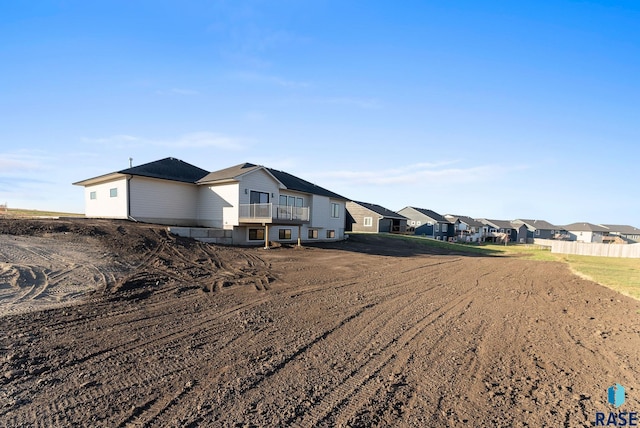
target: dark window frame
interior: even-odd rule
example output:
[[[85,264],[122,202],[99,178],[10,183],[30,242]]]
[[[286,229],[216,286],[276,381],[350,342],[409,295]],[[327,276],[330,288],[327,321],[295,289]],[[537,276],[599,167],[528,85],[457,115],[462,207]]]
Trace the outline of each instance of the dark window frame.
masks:
[[[291,240],[292,238],[292,229],[279,229],[279,239],[282,240]],[[288,234],[288,238],[287,236]]]
[[[264,241],[265,237],[265,229],[261,228],[250,228],[248,231],[248,240],[253,241]]]

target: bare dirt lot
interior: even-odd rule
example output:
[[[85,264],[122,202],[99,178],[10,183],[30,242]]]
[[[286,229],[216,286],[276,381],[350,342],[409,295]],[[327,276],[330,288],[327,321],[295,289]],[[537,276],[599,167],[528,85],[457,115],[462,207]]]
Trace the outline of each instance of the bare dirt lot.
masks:
[[[615,410],[606,403],[606,388],[617,382],[628,389],[623,411],[640,411],[640,303],[571,274],[564,264],[503,257],[474,257],[462,254],[445,254],[427,246],[372,236],[354,236],[346,242],[269,250],[212,246],[169,235],[163,227],[117,222],[85,220],[0,220],[0,426],[391,426],[395,427],[476,426],[592,426],[597,413]]]

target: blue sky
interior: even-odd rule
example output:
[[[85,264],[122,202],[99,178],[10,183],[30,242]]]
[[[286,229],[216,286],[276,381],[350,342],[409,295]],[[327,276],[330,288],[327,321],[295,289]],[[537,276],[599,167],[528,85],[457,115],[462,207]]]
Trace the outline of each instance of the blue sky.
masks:
[[[376,203],[395,210],[411,205],[448,213],[499,219],[540,218],[560,225],[578,221],[640,225],[640,189],[637,170],[640,163],[640,2],[633,1],[402,1],[117,1],[0,1],[0,201],[12,207],[84,212],[82,188],[71,183],[128,167],[130,156],[136,165],[172,156],[211,171],[247,161],[282,169],[356,200]]]

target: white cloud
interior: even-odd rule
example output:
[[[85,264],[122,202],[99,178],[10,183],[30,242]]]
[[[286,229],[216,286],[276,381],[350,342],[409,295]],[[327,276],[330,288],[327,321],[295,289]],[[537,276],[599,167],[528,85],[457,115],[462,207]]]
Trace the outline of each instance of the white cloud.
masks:
[[[317,178],[327,179],[335,182],[339,182],[343,185],[347,184],[356,185],[396,185],[400,184],[407,185],[411,184],[432,185],[463,183],[476,183],[492,181],[504,175],[510,171],[523,169],[525,167],[506,167],[502,165],[480,165],[454,168],[450,166],[460,161],[444,161],[433,163],[419,163],[406,165],[394,168],[375,170],[344,170],[330,171],[313,174]]]
[[[185,134],[169,140],[159,140],[120,134],[107,137],[91,138],[84,137],[80,139],[84,142],[91,143],[109,144],[113,146],[120,147],[125,146],[129,148],[135,145],[142,146],[155,146],[181,149],[182,148],[202,148],[213,147],[228,150],[241,150],[245,148],[247,140],[236,137],[232,137],[216,133],[205,131]]]
[[[86,137],[82,137],[81,140],[82,142],[91,143],[111,144],[124,143],[139,142],[143,139],[133,136],[121,134],[111,136],[95,138]]]
[[[161,95],[178,95],[187,96],[197,95],[201,94],[197,91],[189,89],[177,88],[172,88],[169,90],[158,90],[157,89],[156,94]]]
[[[46,157],[37,152],[29,151],[16,151],[18,152],[0,153],[0,172],[2,175],[17,174],[44,169],[46,164]]]
[[[382,108],[382,103],[378,100],[374,98],[365,98],[343,97],[330,97],[326,98],[320,98],[315,101],[319,103],[339,105],[353,106],[366,109],[377,109]]]
[[[311,86],[310,82],[292,80],[283,78],[278,76],[262,74],[253,72],[238,72],[233,74],[232,73],[232,77],[242,80],[253,82],[262,83],[266,83],[283,87],[292,88],[306,88]]]
[[[201,148],[212,147],[229,150],[240,150],[244,148],[246,141],[241,139],[210,132],[194,132],[182,136],[175,140],[158,142],[157,144],[168,147],[181,148]]]

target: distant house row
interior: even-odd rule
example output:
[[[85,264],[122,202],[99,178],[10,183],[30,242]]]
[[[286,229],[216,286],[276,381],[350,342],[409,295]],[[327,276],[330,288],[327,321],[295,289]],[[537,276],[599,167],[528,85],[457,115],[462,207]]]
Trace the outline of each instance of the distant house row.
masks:
[[[478,242],[529,242],[535,238],[564,239],[587,242],[640,242],[640,230],[631,226],[578,223],[560,227],[541,220],[512,220],[475,219],[461,215],[441,215],[431,210],[408,206],[396,212],[372,203],[354,201],[288,173],[259,165],[245,163],[211,172],[174,158],[166,158],[160,160],[87,179],[73,184],[84,187],[86,217],[124,219],[177,226],[208,228],[206,235],[197,237],[214,242],[237,244],[257,244],[264,242],[267,247],[270,241],[293,242],[333,241],[343,239],[346,232],[409,233],[447,241]]]
[[[594,243],[640,243],[640,229],[632,226],[607,224],[599,225],[579,222],[563,226],[554,225],[544,220],[521,219],[511,220],[501,220],[481,218],[475,219],[468,216],[448,214],[442,215],[432,210],[408,206],[396,212],[372,203],[349,201],[347,205],[347,216],[349,221],[345,230],[357,232],[383,232],[408,233],[440,240],[462,242],[530,243],[537,239],[565,240]]]

